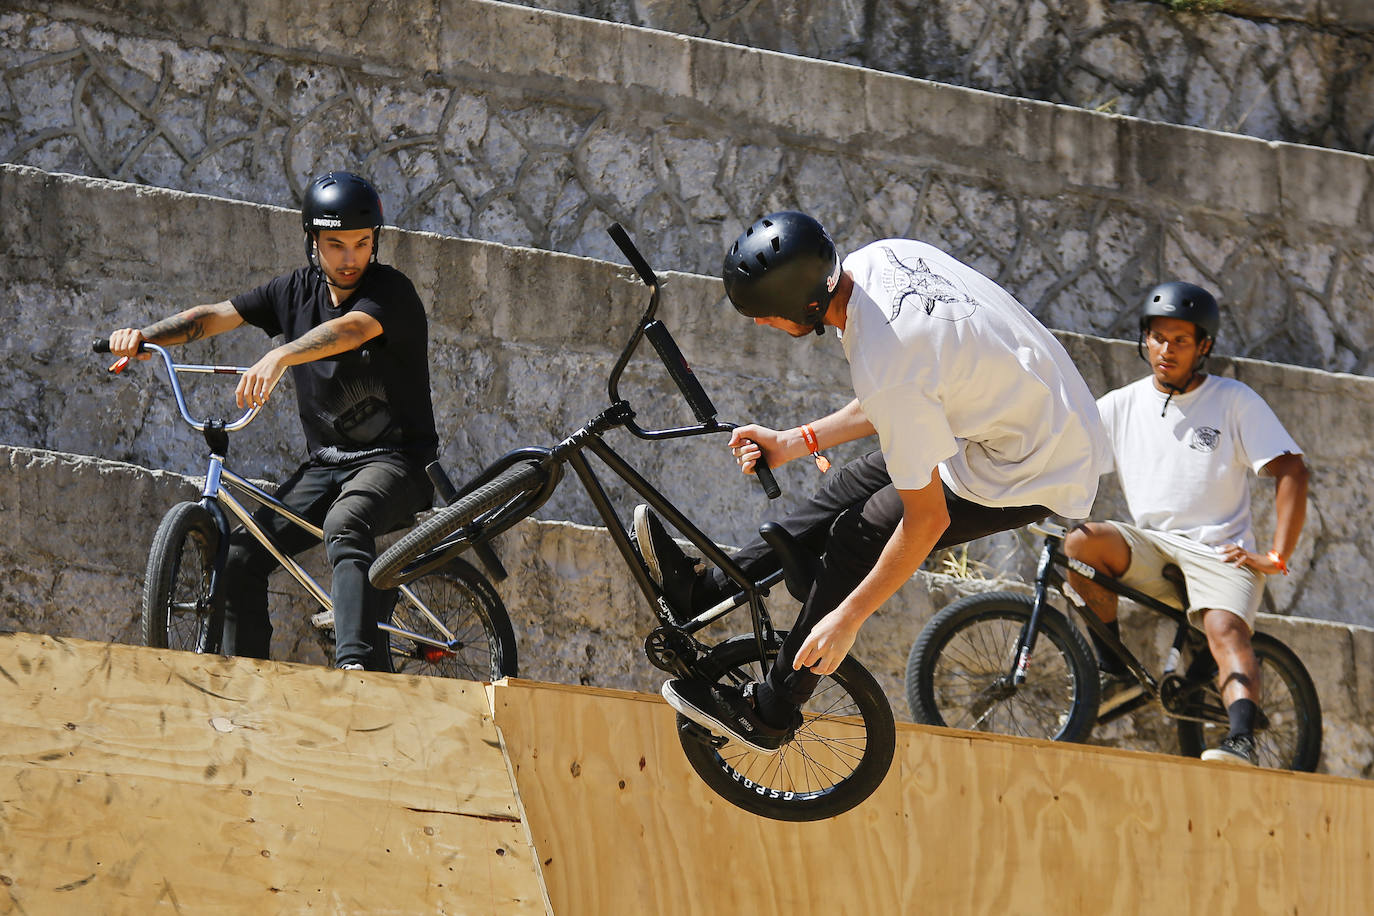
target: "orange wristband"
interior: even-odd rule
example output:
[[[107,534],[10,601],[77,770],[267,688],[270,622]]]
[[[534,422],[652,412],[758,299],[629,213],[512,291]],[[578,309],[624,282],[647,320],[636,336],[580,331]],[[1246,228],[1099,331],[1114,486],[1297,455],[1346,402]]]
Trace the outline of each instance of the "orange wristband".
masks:
[[[1267,557],[1277,566],[1281,573],[1285,576],[1289,575],[1289,568],[1276,550],[1272,550],[1268,552]]]
[[[831,463],[825,456],[820,453],[818,438],[810,424],[805,424],[800,427],[804,441],[810,452],[815,458],[818,469],[824,473],[830,469]]]

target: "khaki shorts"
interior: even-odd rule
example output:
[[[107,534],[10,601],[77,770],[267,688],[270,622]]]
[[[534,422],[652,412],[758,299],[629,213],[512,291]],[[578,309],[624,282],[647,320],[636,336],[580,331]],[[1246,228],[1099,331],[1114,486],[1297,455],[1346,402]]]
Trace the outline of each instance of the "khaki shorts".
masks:
[[[1225,562],[1206,545],[1183,545],[1179,540],[1121,522],[1110,521],[1123,537],[1131,551],[1131,563],[1120,582],[1174,607],[1180,607],[1179,597],[1173,584],[1163,578],[1163,566],[1172,563],[1181,569],[1186,583],[1190,605],[1187,611],[1189,621],[1195,628],[1202,629],[1202,612],[1211,609],[1226,610],[1242,618],[1253,633],[1257,614],[1263,595],[1266,577],[1248,568],[1239,568]]]

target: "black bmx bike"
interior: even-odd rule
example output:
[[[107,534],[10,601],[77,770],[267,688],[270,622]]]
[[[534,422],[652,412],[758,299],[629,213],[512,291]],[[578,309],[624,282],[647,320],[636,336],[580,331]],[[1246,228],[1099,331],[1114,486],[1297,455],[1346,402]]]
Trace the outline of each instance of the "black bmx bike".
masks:
[[[664,324],[655,319],[662,284],[619,224],[608,230],[651,292],[649,303],[612,369],[608,383],[609,406],[554,446],[518,448],[499,458],[464,486],[454,502],[417,526],[380,555],[371,568],[372,583],[380,587],[401,586],[448,564],[464,550],[484,543],[535,512],[552,494],[569,465],[589,496],[658,623],[645,639],[644,650],[649,662],[676,677],[706,679],[740,686],[763,678],[781,646],[784,633],[774,628],[763,599],[770,587],[785,579],[788,590],[804,596],[812,560],[780,527],[768,522],[759,531],[777,554],[782,569],[756,582],[604,440],[607,432],[623,428],[642,440],[659,440],[727,432],[735,426],[716,420],[717,411]],[[713,790],[730,802],[757,815],[795,822],[836,816],[860,803],[879,786],[890,766],[896,744],[892,710],[877,681],[852,655],[830,676],[823,678],[803,712],[803,722],[775,755],[763,755],[713,734],[678,714],[679,742],[692,767]],[[587,457],[588,452],[624,482],[738,586],[738,594],[690,619],[683,619],[671,608],[629,539],[629,534]],[[649,340],[695,416],[696,425],[661,429],[640,428],[631,405],[618,394],[619,379],[643,337]],[[708,645],[697,637],[706,626],[741,608],[748,608],[751,631]],[[758,478],[771,497],[779,491],[770,471],[760,466]]]
[[[239,524],[279,561],[321,609],[311,620],[324,645],[333,646],[333,612],[330,594],[291,556],[287,555],[258,523],[250,507],[276,514],[322,541],[323,531],[291,510],[263,488],[228,468],[229,434],[244,429],[262,409],[251,406],[235,419],[192,416],[181,383],[182,374],[230,376],[235,379],[247,370],[243,367],[175,363],[166,348],[146,342],[140,350],[160,356],[183,422],[203,434],[209,453],[200,499],[177,503],[164,515],[152,540],[145,576],[141,618],[142,639],[147,646],[213,654],[221,651],[224,611],[224,568],[232,525]],[[377,624],[388,640],[388,655],[393,672],[489,681],[517,674],[517,649],[512,626],[501,598],[486,577],[463,558],[434,566],[399,589],[389,620]],[[453,494],[452,486],[437,461],[427,469],[440,495]],[[108,338],[92,342],[94,352],[109,353]],[[505,574],[493,556],[479,552],[484,562],[495,562],[498,576]],[[128,360],[120,359],[110,371],[121,372]]]
[[[1027,527],[1044,536],[1033,596],[1009,592],[979,593],[953,602],[929,620],[911,649],[905,677],[910,711],[918,723],[1065,741],[1084,741],[1096,724],[1108,722],[1152,704],[1176,726],[1180,754],[1195,758],[1227,734],[1229,723],[1217,681],[1218,668],[1203,634],[1189,624],[1183,609],[1189,606],[1181,574],[1165,568],[1179,594],[1180,608],[1157,600],[1064,555],[1062,547],[1066,529],[1046,522]],[[1320,758],[1322,731],[1321,707],[1312,678],[1296,654],[1275,637],[1256,631],[1251,642],[1259,664],[1262,696],[1254,734],[1260,766],[1303,771],[1314,771]],[[1152,673],[1063,582],[1069,569],[1173,622],[1174,636],[1159,674]],[[1083,625],[1123,664],[1143,689],[1137,697],[1099,716],[1099,664],[1082,631],[1046,600],[1050,588],[1058,589]]]

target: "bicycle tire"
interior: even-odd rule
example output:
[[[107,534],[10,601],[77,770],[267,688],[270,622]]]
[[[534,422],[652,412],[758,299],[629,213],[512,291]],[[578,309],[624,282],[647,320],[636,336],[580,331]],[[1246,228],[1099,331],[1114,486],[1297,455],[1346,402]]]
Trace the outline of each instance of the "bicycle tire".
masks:
[[[1024,683],[1012,689],[1007,681],[1021,633],[1031,618],[1033,598],[1019,593],[994,592],[965,597],[944,608],[927,623],[909,653],[905,682],[907,697],[913,719],[918,723],[1071,742],[1084,740],[1095,723],[1101,686],[1095,656],[1080,632],[1055,608],[1047,606],[1042,610],[1036,648]],[[1054,653],[1045,652],[1046,640]]]
[[[519,519],[501,513],[523,497],[542,488],[547,474],[538,462],[526,461],[513,465],[494,479],[461,498],[452,505],[439,509],[379,555],[370,567],[369,578],[374,586],[385,590],[407,583],[431,571],[436,559],[450,560],[471,545],[471,539],[462,535],[461,530],[479,521],[487,531],[501,531]],[[429,556],[441,547],[440,557]]]
[[[409,642],[403,637],[388,633],[392,668],[395,673],[447,677],[473,681],[495,681],[518,673],[517,645],[513,627],[505,607],[494,587],[477,569],[462,559],[453,559],[442,568],[411,581],[406,588],[426,607],[421,609],[404,593],[398,595],[392,614],[392,625],[446,642],[456,640],[459,644],[450,652],[420,643]],[[438,620],[431,620],[425,609]]]
[[[891,708],[877,680],[856,660],[848,656],[834,673],[822,679],[811,699],[803,708],[803,723],[794,738],[773,755],[761,755],[732,742],[718,749],[694,736],[687,718],[677,715],[679,739],[689,763],[708,786],[727,801],[756,815],[783,821],[812,821],[836,816],[860,804],[878,788],[890,768],[895,749],[895,726]],[[699,675],[738,686],[763,678],[767,667],[761,662],[755,637],[742,634],[715,646],[694,666]]]
[[[1256,729],[1255,735],[1259,766],[1310,772],[1316,769],[1321,755],[1322,719],[1318,694],[1309,673],[1297,655],[1278,639],[1263,633],[1253,633],[1252,643],[1260,668],[1261,709],[1269,726]],[[1217,667],[1204,643],[1200,661],[1188,667],[1188,681],[1203,687],[1208,705],[1218,713],[1216,722],[1176,721],[1181,755],[1195,757],[1227,736],[1229,726],[1216,682]]]
[[[204,653],[218,653],[222,635],[212,604],[210,589],[214,561],[219,544],[220,532],[213,516],[205,507],[193,502],[182,502],[173,506],[162,519],[153,539],[145,574],[142,615],[142,635],[146,646]]]

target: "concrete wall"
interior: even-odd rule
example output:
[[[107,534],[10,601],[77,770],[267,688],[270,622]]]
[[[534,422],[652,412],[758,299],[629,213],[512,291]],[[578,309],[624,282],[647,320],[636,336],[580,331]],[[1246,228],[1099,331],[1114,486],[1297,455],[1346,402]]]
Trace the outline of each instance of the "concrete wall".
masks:
[[[111,378],[88,349],[90,338],[122,325],[139,325],[190,303],[218,300],[298,264],[297,219],[290,211],[0,165],[0,262],[9,274],[0,294],[13,330],[0,343],[8,380],[0,401],[0,443],[83,454],[191,474],[204,466],[204,444],[178,418],[159,369],[148,363]],[[413,277],[431,314],[431,365],[444,459],[459,479],[513,446],[555,443],[606,406],[605,377],[645,303],[644,288],[628,269],[588,259],[394,230],[384,240],[386,256]],[[1272,584],[1272,609],[1329,620],[1374,624],[1370,495],[1374,490],[1374,380],[1246,360],[1216,360],[1212,369],[1241,378],[1264,394],[1306,452],[1313,471],[1308,524],[1290,576]],[[822,415],[850,398],[847,368],[834,335],[798,341],[747,325],[728,308],[716,279],[675,273],[666,286],[662,314],[726,420],[788,426]],[[781,469],[784,500],[768,505],[752,482],[739,477],[721,437],[676,440],[652,446],[617,433],[610,440],[723,543],[744,543],[767,513],[778,513],[817,484],[815,468],[801,461]],[[236,438],[232,456],[243,473],[280,479],[304,457],[290,389],[283,389],[265,414]],[[1133,345],[1064,333],[1062,337],[1093,391],[1100,393],[1144,374]],[[632,363],[622,388],[644,423],[670,425],[691,419],[649,350]],[[186,359],[251,364],[268,341],[251,328],[185,349]],[[599,519],[571,480],[542,512],[543,517],[592,524]],[[223,379],[210,378],[192,401],[200,412],[231,412]],[[1271,532],[1270,485],[1256,480],[1258,531]],[[1109,477],[1096,514],[1117,516],[1122,511]],[[1018,544],[1012,538],[981,554],[994,561]],[[1002,566],[1024,571],[1029,557],[1023,549]],[[852,444],[834,457],[857,454],[863,444]],[[611,487],[616,499],[630,501],[623,488]],[[651,263],[660,253],[645,244]]]
[[[1277,140],[1368,153],[1374,151],[1374,5],[1357,0],[1195,0],[1201,12],[1176,12],[1164,3],[1123,0],[929,0],[925,2],[802,0],[726,4],[717,0],[515,0],[526,5],[839,62],[1015,96]]]
[[[344,21],[315,4],[49,3],[18,0],[0,18],[0,160],[289,206],[311,174],[325,167],[359,167],[379,180],[393,221],[403,227],[618,259],[601,228],[613,218],[625,223],[663,265],[710,275],[738,227],[766,210],[799,205],[823,218],[845,248],[892,234],[912,234],[942,245],[1001,281],[1051,326],[1092,334],[1133,337],[1138,296],[1162,276],[1184,276],[1220,290],[1226,310],[1221,351],[1336,370],[1367,372],[1374,357],[1373,161],[1368,157],[1157,124],[481,0],[373,4],[367,17]]]

